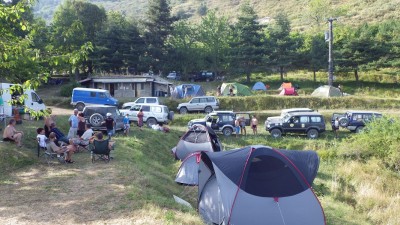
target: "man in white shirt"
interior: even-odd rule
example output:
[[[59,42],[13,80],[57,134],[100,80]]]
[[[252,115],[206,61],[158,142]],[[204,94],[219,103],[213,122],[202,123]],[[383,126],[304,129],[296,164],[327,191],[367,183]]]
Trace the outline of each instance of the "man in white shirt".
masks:
[[[80,138],[76,138],[70,139],[70,143],[76,145],[89,145],[90,139],[92,139],[94,131],[93,133],[93,131],[90,124],[86,124],[85,127],[85,131]]]

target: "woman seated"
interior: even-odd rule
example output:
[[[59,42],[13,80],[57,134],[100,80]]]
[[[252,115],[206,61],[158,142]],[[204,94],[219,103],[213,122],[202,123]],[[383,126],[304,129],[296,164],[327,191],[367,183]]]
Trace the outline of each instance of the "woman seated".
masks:
[[[15,142],[18,147],[22,147],[22,142],[23,132],[21,131],[17,131],[15,127],[16,123],[15,119],[10,119],[8,126],[5,129],[3,135],[3,141],[10,141]]]
[[[49,135],[49,142],[47,146],[49,149],[58,154],[66,153],[66,156],[65,161],[68,163],[72,163],[75,161],[72,161],[72,154],[73,154],[75,150],[75,146],[74,145],[70,145],[62,147],[60,147],[55,144],[56,138],[56,136],[54,132],[51,132]]]

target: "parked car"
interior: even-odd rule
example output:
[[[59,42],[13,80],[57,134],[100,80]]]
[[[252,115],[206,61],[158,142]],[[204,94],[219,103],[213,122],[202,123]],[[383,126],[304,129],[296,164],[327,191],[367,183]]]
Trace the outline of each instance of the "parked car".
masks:
[[[80,111],[82,111],[83,110],[85,106],[94,105],[107,105],[118,106],[118,100],[112,97],[109,92],[108,90],[89,88],[74,88],[72,93],[71,104],[72,105]]]
[[[173,120],[174,113],[173,111],[169,111],[168,107],[164,105],[148,104],[135,104],[128,109],[124,109],[120,110],[123,115],[129,114],[128,115],[131,122],[137,122],[138,120],[137,114],[141,108],[143,112],[144,113],[143,122],[147,124],[150,127],[155,124],[165,124],[169,123],[169,121]]]
[[[316,112],[293,112],[285,115],[281,120],[277,121],[272,121],[266,122],[266,130],[270,132],[271,136],[278,138],[288,133],[302,133],[307,134],[308,137],[312,139],[318,138],[319,134],[326,130],[325,125],[324,117],[320,113]]]
[[[181,74],[179,72],[171,71],[167,76],[168,79],[179,80],[181,80]]]
[[[215,80],[216,75],[215,74],[214,72],[208,71],[201,71],[197,73],[191,75],[190,79],[192,82],[197,81],[207,81],[207,82]]]
[[[159,98],[157,97],[140,97],[133,102],[129,102],[125,103],[122,105],[122,109],[130,109],[130,107],[136,104],[154,104],[159,105],[160,103]]]
[[[186,103],[182,103],[178,105],[177,110],[178,110],[180,114],[185,114],[192,111],[203,111],[201,112],[209,113],[215,110],[219,110],[219,101],[216,97],[212,96],[202,96],[200,97],[193,97],[190,101]]]
[[[352,111],[348,111],[345,113],[333,113],[331,120],[332,124],[337,117],[339,120],[339,125],[344,128],[346,128],[351,131],[354,132],[359,133],[365,126],[368,122],[374,119],[383,117],[382,116],[382,114],[378,112],[370,111],[366,111],[350,110]]]
[[[106,130],[105,124],[103,124],[103,122],[106,117],[106,113],[111,113],[114,120],[116,121],[115,130],[122,130],[123,128],[123,116],[116,106],[108,106],[102,105],[104,106],[87,106],[83,109],[83,113],[86,120],[86,122],[91,124],[93,130]]]
[[[244,117],[246,122],[246,126],[250,126],[250,113],[244,112],[222,111],[215,111],[208,114],[202,119],[194,119],[188,122],[188,128],[195,124],[199,124],[210,127],[216,132],[220,132],[226,136],[230,136],[234,132],[235,124],[234,124],[236,117]]]
[[[270,123],[274,121],[278,121],[278,122],[285,118],[289,113],[298,112],[312,112],[315,110],[308,108],[290,108],[288,109],[283,109],[281,112],[280,116],[272,117],[268,117],[266,121],[265,120],[265,125],[266,127],[267,123]]]

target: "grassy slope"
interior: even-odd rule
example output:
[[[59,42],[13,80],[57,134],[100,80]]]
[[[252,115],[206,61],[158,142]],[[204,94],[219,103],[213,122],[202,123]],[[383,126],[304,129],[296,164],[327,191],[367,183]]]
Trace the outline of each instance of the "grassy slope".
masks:
[[[351,1],[347,0],[339,0],[337,1],[332,1],[332,8],[339,9],[344,13],[340,18],[339,23],[350,24],[358,24],[364,22],[377,22],[388,19],[400,19],[399,0],[355,0]],[[273,17],[279,12],[283,11],[287,13],[292,21],[294,27],[307,29],[308,25],[308,19],[304,16],[308,10],[308,0],[287,0],[283,1],[275,0],[250,0],[249,2],[253,5],[260,18],[267,17]],[[222,0],[214,1],[208,0],[204,1],[192,0],[171,0],[172,11],[175,15],[179,10],[191,16],[190,20],[198,21],[200,17],[197,11],[201,4],[205,4],[209,10],[217,10],[219,14],[234,18],[237,16],[238,8],[244,1],[240,0],[233,1],[229,0]],[[120,11],[129,17],[137,19],[143,19],[147,9],[147,0],[122,0],[118,1],[104,0],[90,0],[90,2],[101,5],[108,10]],[[49,21],[59,1],[49,0],[41,0],[35,9]]]

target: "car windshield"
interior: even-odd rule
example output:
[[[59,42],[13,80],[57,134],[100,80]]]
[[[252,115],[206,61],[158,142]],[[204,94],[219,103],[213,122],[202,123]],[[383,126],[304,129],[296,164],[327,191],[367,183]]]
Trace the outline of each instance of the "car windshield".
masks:
[[[105,96],[108,98],[112,97],[111,96],[109,92],[107,92],[109,91],[105,92]]]
[[[288,121],[291,116],[289,115],[291,114],[285,113],[284,113],[282,117],[283,121]]]

